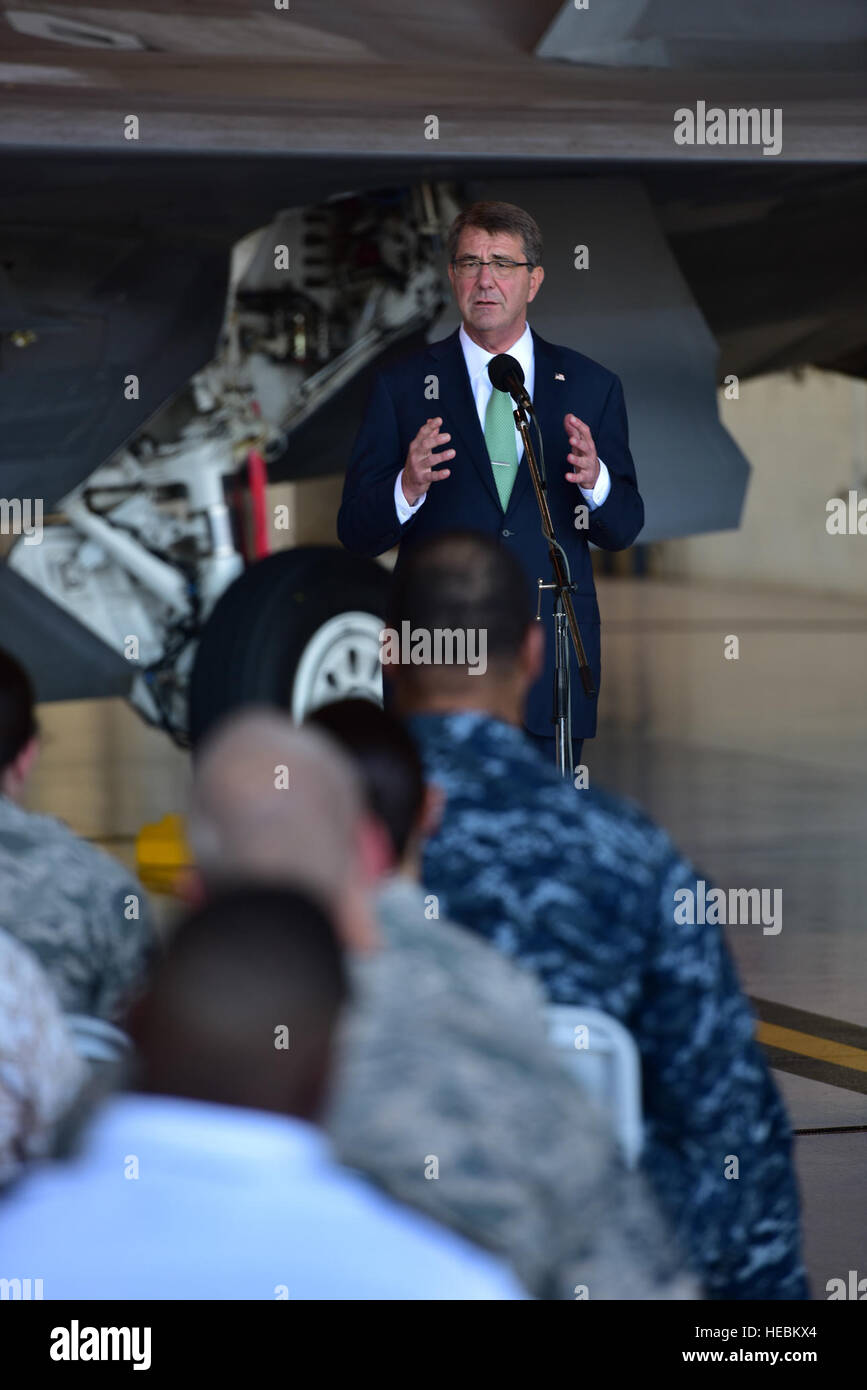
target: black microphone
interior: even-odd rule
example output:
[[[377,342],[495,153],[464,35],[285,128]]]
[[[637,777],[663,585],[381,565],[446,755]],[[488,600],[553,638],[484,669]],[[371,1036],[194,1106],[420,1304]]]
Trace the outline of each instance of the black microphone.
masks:
[[[499,354],[491,359],[487,367],[489,378],[493,387],[509,394],[521,405],[533,408],[524,386],[524,374],[520,363],[513,357],[507,354]]]

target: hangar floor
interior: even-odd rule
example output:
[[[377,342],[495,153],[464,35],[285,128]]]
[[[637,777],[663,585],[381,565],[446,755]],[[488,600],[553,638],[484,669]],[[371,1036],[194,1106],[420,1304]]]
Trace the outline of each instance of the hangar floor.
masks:
[[[815,1298],[825,1298],[828,1279],[867,1274],[867,1209],[862,1181],[867,1161],[867,853],[867,603],[775,591],[609,578],[600,582],[605,661],[599,736],[584,748],[591,779],[632,796],[665,825],[707,878],[722,886],[782,890],[782,930],[774,936],[753,925],[729,928],[729,939],[797,1135],[797,1159],[803,1195],[807,1260]],[[135,833],[142,824],[183,808],[188,774],[185,756],[140,723],[122,703],[114,701],[43,706],[44,750],[32,787],[31,805],[55,814],[132,864]],[[725,657],[727,639],[739,638],[738,659]]]

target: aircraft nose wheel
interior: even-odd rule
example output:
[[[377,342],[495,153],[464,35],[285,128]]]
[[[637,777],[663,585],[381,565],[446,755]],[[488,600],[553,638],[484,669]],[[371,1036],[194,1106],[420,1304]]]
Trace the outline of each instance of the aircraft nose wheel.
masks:
[[[345,698],[365,698],[382,704],[382,673],[379,635],[384,626],[389,577],[383,567],[335,548],[316,546],[278,552],[250,566],[223,594],[203,628],[192,672],[189,703],[189,736],[193,748],[218,719],[243,705],[271,705],[286,709],[297,723],[318,706]]]
[[[292,717],[299,723],[313,710],[324,704],[343,699],[362,698],[382,704],[382,671],[379,635],[383,627],[383,620],[367,612],[349,611],[328,620],[318,629],[303,651],[296,667],[291,698]]]

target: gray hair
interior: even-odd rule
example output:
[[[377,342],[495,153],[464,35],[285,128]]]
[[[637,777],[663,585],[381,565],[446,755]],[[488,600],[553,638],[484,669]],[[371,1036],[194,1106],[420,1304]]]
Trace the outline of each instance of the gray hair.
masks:
[[[461,233],[468,226],[490,233],[505,232],[521,236],[524,258],[532,268],[541,264],[542,252],[542,235],[539,226],[530,214],[518,206],[507,202],[495,201],[479,201],[463,210],[453,221],[448,234],[448,261],[453,262],[456,256]]]

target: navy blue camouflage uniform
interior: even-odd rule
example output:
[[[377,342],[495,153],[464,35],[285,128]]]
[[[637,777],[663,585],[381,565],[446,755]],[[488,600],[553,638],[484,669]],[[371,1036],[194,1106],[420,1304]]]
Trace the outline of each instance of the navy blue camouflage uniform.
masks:
[[[577,790],[542,759],[521,730],[477,712],[415,716],[408,724],[420,747],[428,780],[444,788],[446,800],[440,831],[426,843],[423,874],[426,891],[438,895],[441,911],[537,974],[552,1003],[594,1006],[612,1014],[632,1032],[641,1053],[645,1136],[643,1165],[709,1297],[719,1299],[802,1299],[808,1296],[800,1249],[799,1202],[791,1155],[791,1132],[781,1099],[754,1037],[754,1020],[718,925],[676,923],[674,892],[685,887],[696,891],[696,872],[667,837],[635,805],[596,789]]]

